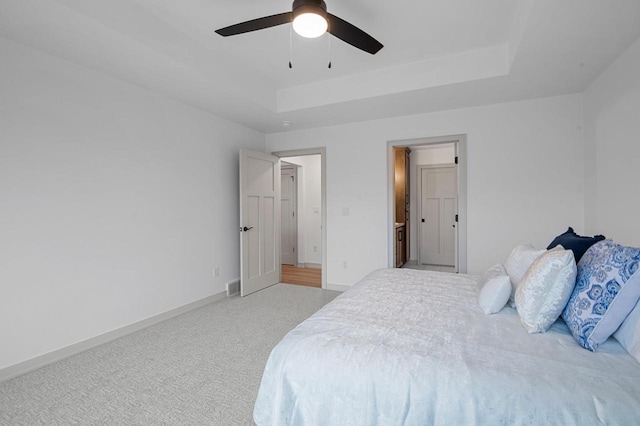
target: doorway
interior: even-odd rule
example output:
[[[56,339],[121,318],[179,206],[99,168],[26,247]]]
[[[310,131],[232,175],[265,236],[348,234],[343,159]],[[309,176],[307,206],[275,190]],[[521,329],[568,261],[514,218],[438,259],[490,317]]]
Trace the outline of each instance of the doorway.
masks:
[[[410,257],[404,267],[466,273],[467,267],[467,237],[466,139],[466,135],[453,135],[449,136],[393,141],[388,143],[388,180],[389,184],[388,199],[389,210],[388,247],[389,267],[393,267],[395,262],[394,243],[396,225],[394,218],[395,213],[394,182],[395,173],[394,152],[395,147],[407,147],[411,149],[410,166],[410,207]],[[437,201],[433,199],[423,202],[422,189],[440,180],[448,182],[447,194],[437,192]],[[438,169],[434,166],[449,167],[439,170],[445,174],[433,175],[433,170],[429,181],[429,171],[422,175],[422,170]],[[430,234],[428,244],[425,240],[424,234]],[[430,210],[431,215],[424,216]],[[426,179],[423,186],[422,177]]]
[[[282,236],[281,283],[302,285],[322,288],[326,288],[326,246],[325,167],[325,148],[289,151],[273,153],[283,161],[282,174]],[[290,188],[291,193],[285,196],[285,187]],[[297,235],[292,237],[294,226]],[[292,248],[286,250],[285,244]],[[285,219],[285,207],[288,215]]]

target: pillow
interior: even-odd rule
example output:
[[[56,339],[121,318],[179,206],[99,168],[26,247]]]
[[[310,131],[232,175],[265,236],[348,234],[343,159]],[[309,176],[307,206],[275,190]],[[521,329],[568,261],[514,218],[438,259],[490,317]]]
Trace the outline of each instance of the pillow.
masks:
[[[614,334],[614,338],[618,340],[625,349],[640,363],[640,300],[631,312],[623,322],[619,329]]]
[[[550,249],[558,245],[562,245],[565,249],[569,249],[573,251],[576,263],[578,263],[589,247],[596,243],[605,239],[604,235],[598,235],[591,237],[577,235],[571,226],[566,232],[556,237],[549,245],[546,249]]]
[[[522,323],[526,330],[530,333],[541,333],[546,331],[559,317],[566,305],[575,285],[577,270],[573,252],[569,250],[564,250],[561,246],[557,246],[553,249],[548,251],[535,260],[524,276],[516,291],[515,298],[516,307]]]
[[[546,251],[545,249],[537,250],[530,244],[528,245],[521,245],[514,248],[505,262],[505,268],[512,284],[512,289],[509,301],[511,306],[515,307],[515,292],[525,273],[537,258]]]
[[[479,295],[479,306],[485,314],[494,314],[500,312],[507,302],[511,293],[511,282],[502,264],[498,263],[485,271],[480,281],[481,288]]]
[[[614,333],[634,307],[640,297],[640,272],[639,274],[640,249],[618,245],[610,240],[604,240],[595,244],[589,248],[579,263],[575,288],[562,315],[577,342],[587,349],[593,351],[610,336]]]

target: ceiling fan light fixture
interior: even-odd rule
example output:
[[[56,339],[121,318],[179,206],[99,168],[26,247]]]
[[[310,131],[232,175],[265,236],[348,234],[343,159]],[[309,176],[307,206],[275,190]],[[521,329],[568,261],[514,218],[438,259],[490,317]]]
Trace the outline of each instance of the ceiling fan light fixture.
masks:
[[[308,38],[316,38],[327,32],[328,24],[325,18],[315,13],[303,13],[295,17],[293,24],[293,28],[300,36]]]
[[[326,32],[328,28],[326,5],[323,0],[295,0],[293,4],[293,28],[296,33],[303,37],[310,38],[317,38]]]

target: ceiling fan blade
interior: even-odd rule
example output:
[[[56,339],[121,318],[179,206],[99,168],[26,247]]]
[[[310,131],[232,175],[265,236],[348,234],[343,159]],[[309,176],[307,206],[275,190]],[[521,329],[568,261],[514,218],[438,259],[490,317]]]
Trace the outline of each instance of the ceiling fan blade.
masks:
[[[371,36],[348,22],[332,14],[327,13],[329,20],[328,32],[347,43],[355,47],[371,54],[377,53],[384,46]]]
[[[293,18],[293,12],[286,12],[284,13],[278,14],[260,18],[240,23],[216,30],[215,32],[225,37],[249,32],[259,30],[276,26],[291,22]]]

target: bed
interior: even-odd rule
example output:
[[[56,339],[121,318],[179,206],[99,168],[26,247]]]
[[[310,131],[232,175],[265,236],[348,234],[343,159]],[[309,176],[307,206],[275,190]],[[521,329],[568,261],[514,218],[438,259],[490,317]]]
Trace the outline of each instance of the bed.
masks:
[[[640,364],[613,339],[607,340],[596,353],[585,350],[576,343],[561,318],[546,333],[530,334],[522,327],[515,309],[506,307],[497,315],[485,315],[478,306],[478,276],[400,269],[376,270],[288,333],[273,350],[266,365],[254,411],[254,419],[258,425],[540,425],[627,425],[640,424]]]

